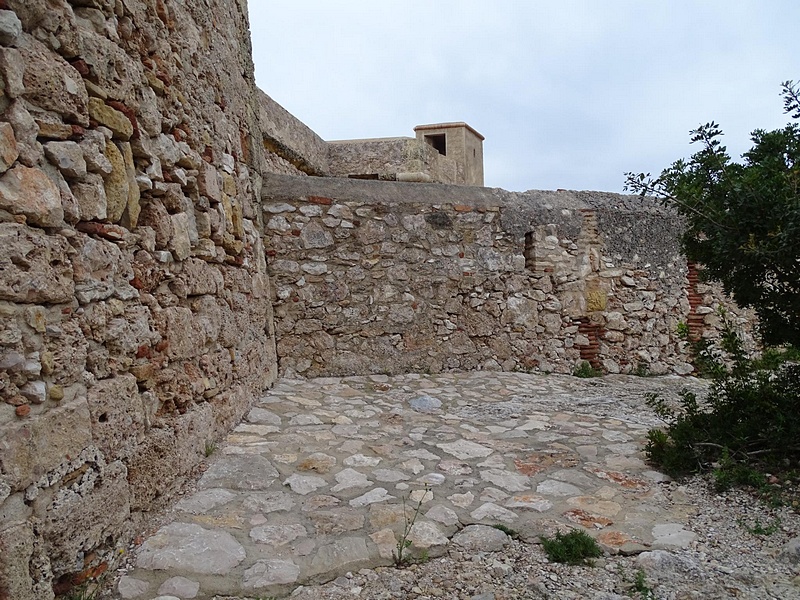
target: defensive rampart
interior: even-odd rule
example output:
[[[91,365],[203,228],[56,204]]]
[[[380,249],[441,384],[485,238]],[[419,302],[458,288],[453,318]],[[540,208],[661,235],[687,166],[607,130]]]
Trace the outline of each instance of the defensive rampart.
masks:
[[[263,190],[268,265],[275,290],[274,309],[281,374],[315,376],[375,373],[432,372],[457,369],[572,371],[584,361],[609,373],[689,374],[690,348],[679,322],[692,327],[691,336],[716,337],[719,320],[716,309],[722,297],[709,286],[698,283],[676,243],[680,225],[674,213],[646,199],[607,193],[562,191],[514,193],[496,189],[457,186],[269,176]]]
[[[0,599],[43,600],[88,576],[98,574],[143,522],[197,466],[215,439],[232,427],[276,374],[269,288],[261,234],[259,195],[262,172],[303,173],[286,158],[266,151],[261,143],[262,100],[254,84],[245,2],[234,1],[118,0],[2,0],[0,8],[0,313]]]

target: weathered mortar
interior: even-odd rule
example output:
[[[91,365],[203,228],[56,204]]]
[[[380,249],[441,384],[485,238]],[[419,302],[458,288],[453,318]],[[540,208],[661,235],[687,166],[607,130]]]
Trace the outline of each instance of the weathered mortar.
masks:
[[[275,291],[274,308],[281,373],[311,376],[465,369],[571,371],[584,359],[609,372],[691,373],[689,345],[678,336],[678,323],[688,319],[687,266],[676,241],[679,227],[675,214],[650,200],[605,193],[559,191],[515,193],[486,188],[270,176],[264,179],[263,197],[268,263]],[[706,336],[716,336],[714,308],[723,298],[706,286],[702,309]]]
[[[246,7],[244,1],[112,0],[1,0],[0,9],[0,369],[0,599],[41,600],[104,568],[116,548],[123,547],[149,511],[159,506],[203,458],[206,445],[232,427],[276,374],[274,338],[258,202],[263,172],[301,173],[285,159],[264,151],[259,133],[264,112],[253,78]]]

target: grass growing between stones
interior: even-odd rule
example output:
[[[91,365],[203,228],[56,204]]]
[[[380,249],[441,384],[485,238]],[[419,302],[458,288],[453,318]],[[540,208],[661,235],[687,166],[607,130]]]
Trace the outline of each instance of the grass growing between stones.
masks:
[[[216,443],[212,441],[207,441],[205,444],[204,451],[205,457],[208,458],[212,456],[217,448]]]
[[[601,377],[603,374],[602,370],[596,369],[587,361],[582,361],[573,371],[573,376],[581,378],[588,378]]]
[[[503,524],[493,524],[492,527],[504,533],[511,538],[516,540],[520,538],[520,534],[514,529]]]
[[[654,590],[647,584],[645,572],[640,569],[636,573],[632,586],[632,591],[638,596],[638,600],[655,600],[656,596]]]
[[[552,538],[541,536],[541,543],[549,561],[572,565],[585,565],[592,566],[593,562],[591,559],[602,556],[602,550],[594,539],[583,531],[575,529],[566,534],[559,532]]]

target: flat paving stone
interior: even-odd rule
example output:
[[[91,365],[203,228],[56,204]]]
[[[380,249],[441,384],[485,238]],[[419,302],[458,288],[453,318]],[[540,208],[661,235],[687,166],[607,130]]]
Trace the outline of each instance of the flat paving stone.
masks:
[[[700,392],[707,384],[687,377],[641,378],[617,375],[595,380],[553,375],[474,372],[460,373],[361,376],[279,381],[247,414],[245,421],[226,437],[193,492],[174,506],[170,523],[145,540],[137,552],[134,569],[119,581],[120,597],[152,600],[156,595],[206,599],[215,596],[285,596],[296,586],[335,579],[359,568],[389,564],[404,532],[412,544],[408,555],[444,552],[451,544],[481,552],[501,548],[510,538],[492,525],[505,524],[527,541],[562,528],[583,528],[610,552],[630,554],[691,546],[696,535],[685,528],[685,512],[670,506],[658,486],[670,479],[646,465],[643,450],[648,428],[661,423],[643,407],[646,392],[656,392],[673,399],[684,386]]]

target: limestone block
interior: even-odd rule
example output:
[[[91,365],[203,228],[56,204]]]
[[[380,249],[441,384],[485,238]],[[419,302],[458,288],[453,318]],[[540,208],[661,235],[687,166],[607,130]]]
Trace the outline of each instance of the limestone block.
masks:
[[[0,464],[9,484],[15,489],[23,489],[73,457],[78,456],[82,450],[91,444],[90,417],[85,396],[61,402],[58,406],[43,413],[32,413],[27,419],[13,421],[0,425]]]
[[[45,600],[35,593],[30,575],[30,564],[33,558],[34,546],[34,536],[31,523],[23,523],[0,531],[0,573],[0,590],[6,598],[17,600]]]
[[[25,90],[23,80],[25,65],[18,50],[14,48],[0,48],[0,72],[3,78],[3,91],[6,96],[12,99],[18,98],[24,94]]]
[[[73,141],[52,141],[44,144],[44,151],[47,158],[56,166],[65,177],[72,179],[79,179],[84,177],[87,173],[87,166],[83,156],[83,152],[79,144]]]
[[[139,224],[151,227],[155,234],[155,244],[157,249],[166,249],[173,236],[173,228],[172,221],[168,212],[162,201],[157,198],[152,198],[143,205],[139,217]]]
[[[115,296],[122,299],[130,299],[138,296],[138,292],[129,283],[134,274],[129,261],[125,258],[117,244],[107,240],[82,235],[74,240],[76,251],[72,259],[74,271],[75,295],[81,303],[85,304]]]
[[[119,44],[117,40],[109,39],[108,34],[115,35],[117,27],[106,28],[104,36],[88,28],[75,26],[81,48],[81,57],[89,68],[99,88],[103,90],[111,97],[130,106],[134,106],[136,102],[136,90],[145,80],[143,75],[144,69],[140,60],[135,60],[133,56],[129,56]],[[75,4],[87,5],[92,3],[83,1]],[[110,4],[103,0],[99,6]],[[149,35],[160,35],[150,30]],[[141,19],[138,23],[144,23],[145,19]],[[104,10],[111,11],[110,7]],[[110,6],[114,6],[113,1]]]
[[[244,222],[241,202],[236,202],[232,203],[231,210],[231,214],[232,232],[235,238],[240,239],[244,239],[245,234],[244,229]]]
[[[137,112],[138,121],[140,128],[150,136],[158,136],[161,132],[161,114],[158,107],[157,95],[151,87],[144,85],[136,90],[139,108]]]
[[[54,572],[61,573],[73,571],[78,560],[103,544],[108,537],[117,538],[130,527],[130,494],[126,477],[128,471],[120,461],[106,465],[101,474],[91,469],[84,473],[77,491],[62,488],[56,494],[56,501],[48,507],[42,529],[44,544]]]
[[[163,339],[167,342],[167,353],[170,359],[185,359],[193,357],[203,350],[197,342],[199,333],[194,330],[193,316],[190,309],[182,307],[169,307],[160,312],[155,319],[159,322],[159,329]]]
[[[26,66],[23,79],[26,100],[41,109],[55,112],[69,121],[85,127],[89,125],[88,95],[81,76],[77,70],[59,55],[52,52],[43,44],[28,34],[22,34],[18,40],[18,48]]]
[[[44,172],[38,169],[18,165],[5,173],[0,180],[0,208],[15,214],[25,215],[28,223],[45,227],[56,227],[63,224],[64,216],[59,189],[47,176]]]
[[[181,160],[182,155],[178,144],[173,137],[162,133],[151,140],[151,150],[158,159],[163,167],[170,169]]]
[[[7,10],[0,10],[0,44],[6,46],[14,45],[22,32],[22,23],[13,11]]]
[[[185,212],[180,213],[169,216],[172,224],[172,236],[167,246],[172,252],[175,259],[180,261],[188,258],[191,254],[190,224],[189,214]]]
[[[135,376],[128,374],[124,374],[99,381],[87,391],[87,401],[90,412],[93,444],[102,451],[109,462],[129,457],[135,450],[137,443],[145,431],[145,417],[144,406],[139,394]]]
[[[78,203],[80,214],[80,219],[85,221],[92,220],[105,220],[107,217],[107,201],[104,182],[101,176],[95,173],[89,173],[84,179],[84,181],[75,183],[70,186],[72,192]]]
[[[213,267],[204,261],[196,258],[188,258],[184,263],[181,278],[185,283],[187,290],[187,295],[192,296],[204,294],[215,294],[222,290],[224,286],[224,281],[222,276],[218,269]]]
[[[300,239],[305,249],[326,248],[334,244],[333,237],[329,232],[325,230],[316,222],[311,222],[303,228],[300,235]]]
[[[14,134],[13,128],[9,123],[3,122],[0,125],[0,174],[5,173],[14,163],[19,155],[16,140]]]
[[[129,140],[133,134],[133,126],[129,118],[123,113],[109,106],[99,98],[92,97],[88,99],[88,112],[90,117],[94,120],[110,129],[113,133],[115,138],[125,141]]]
[[[25,165],[31,167],[36,166],[43,154],[41,144],[37,141],[38,127],[34,119],[24,106],[22,101],[16,100],[8,109],[3,116],[12,125],[17,143],[19,154],[19,161]]]
[[[112,173],[113,168],[110,162],[105,156],[106,140],[105,136],[99,131],[95,130],[89,130],[84,133],[83,139],[80,144],[87,167],[88,171],[99,174],[106,177]]]
[[[61,118],[57,118],[41,115],[37,115],[34,119],[39,129],[38,136],[41,139],[59,140],[62,141],[67,140],[73,136],[73,127],[62,122]]]
[[[37,33],[47,40],[48,45],[67,58],[72,58],[79,55],[81,51],[77,24],[72,9],[66,0],[6,0],[9,7],[15,12],[22,22],[24,31],[28,32],[39,29]]]
[[[69,257],[71,249],[64,238],[46,235],[40,230],[14,223],[1,223],[0,228],[0,300],[30,303],[70,303],[74,293],[73,272]]]
[[[125,166],[128,183],[128,193],[127,202],[121,220],[121,224],[125,227],[132,230],[136,228],[141,210],[140,203],[140,192],[138,183],[136,180],[136,169],[134,163],[132,150],[130,143],[122,143],[120,146]]]
[[[611,330],[622,331],[626,329],[628,325],[622,314],[613,310],[612,312],[608,312],[605,316],[606,320],[606,328]]]
[[[107,219],[113,223],[119,222],[128,204],[130,189],[127,165],[123,154],[115,143],[107,142],[104,154],[111,165],[112,169],[110,174],[105,179],[105,189],[107,201]]]

